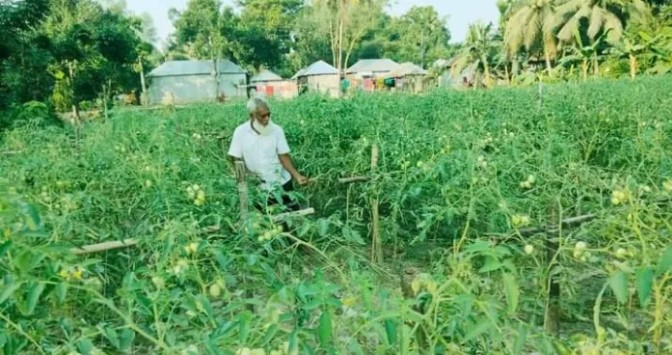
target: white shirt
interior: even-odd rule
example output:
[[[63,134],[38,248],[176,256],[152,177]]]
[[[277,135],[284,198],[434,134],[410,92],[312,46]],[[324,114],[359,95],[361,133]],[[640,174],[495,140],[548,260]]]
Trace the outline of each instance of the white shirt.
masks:
[[[271,133],[263,136],[256,132],[252,127],[250,121],[246,121],[235,129],[228,153],[229,155],[243,160],[248,170],[258,175],[264,182],[261,187],[269,191],[273,185],[283,185],[291,180],[291,176],[287,170],[282,166],[278,155],[290,153],[290,149],[286,140],[284,132],[282,128],[272,122],[269,122]]]

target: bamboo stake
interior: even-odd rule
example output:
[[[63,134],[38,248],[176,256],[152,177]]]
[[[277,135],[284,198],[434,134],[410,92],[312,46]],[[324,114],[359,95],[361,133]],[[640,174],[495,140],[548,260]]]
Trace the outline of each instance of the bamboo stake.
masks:
[[[372,262],[382,262],[383,260],[382,249],[380,237],[379,205],[379,201],[376,195],[371,199],[372,217]],[[379,148],[375,143],[372,147],[371,164],[371,169],[374,174],[376,169],[377,169],[378,163]],[[377,190],[376,192],[374,188],[374,194],[377,194]]]
[[[240,219],[242,223],[246,224],[248,219],[248,188],[246,178],[246,169],[245,165],[243,161],[235,161],[235,173],[237,181],[238,187],[238,191],[240,202]]]
[[[559,235],[546,235],[545,246],[548,265],[547,300],[544,319],[544,329],[550,333],[558,333],[560,329],[560,317],[561,313],[560,300],[560,284],[557,276],[553,273],[553,269],[559,266],[558,262],[555,258],[559,248]],[[550,221],[558,220],[558,207],[551,201],[549,205],[549,217]]]

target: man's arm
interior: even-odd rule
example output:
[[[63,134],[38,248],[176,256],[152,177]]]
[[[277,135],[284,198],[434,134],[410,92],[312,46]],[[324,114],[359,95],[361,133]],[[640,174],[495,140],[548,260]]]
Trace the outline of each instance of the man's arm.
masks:
[[[308,181],[308,179],[299,173],[295,167],[290,156],[290,149],[285,136],[284,132],[280,127],[278,138],[278,144],[277,148],[279,159],[282,165],[290,174],[300,185],[305,185]]]
[[[235,166],[236,162],[240,161],[244,161],[242,155],[242,145],[241,138],[239,132],[235,131],[233,135],[231,143],[228,152],[228,158],[231,168],[235,174]],[[246,173],[250,174],[249,169],[248,171],[246,165]]]
[[[279,158],[283,167],[287,170],[290,174],[300,185],[304,185],[308,182],[307,178],[299,173],[295,168],[289,153],[284,154],[279,154]]]

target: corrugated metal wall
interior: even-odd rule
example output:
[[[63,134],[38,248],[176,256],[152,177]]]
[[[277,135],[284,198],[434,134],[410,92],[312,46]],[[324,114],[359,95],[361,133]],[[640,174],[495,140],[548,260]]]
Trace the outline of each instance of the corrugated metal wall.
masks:
[[[213,77],[209,75],[191,75],[187,76],[165,76],[153,78],[148,90],[150,104],[158,104],[170,102],[172,93],[174,99],[173,104],[181,104],[211,101],[215,101],[215,86]],[[246,96],[246,92],[244,88],[239,88],[235,85],[245,85],[246,78],[245,74],[221,74],[219,80],[220,84],[219,91],[227,97]]]

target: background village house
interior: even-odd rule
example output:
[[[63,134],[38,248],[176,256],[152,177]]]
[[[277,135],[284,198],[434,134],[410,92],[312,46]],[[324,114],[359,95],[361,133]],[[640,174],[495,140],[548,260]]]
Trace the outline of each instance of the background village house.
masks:
[[[210,60],[178,60],[165,62],[148,74],[150,82],[148,90],[149,104],[157,104],[169,102],[173,104],[181,104],[212,101],[223,98],[246,97],[247,95],[245,88],[248,77],[246,71],[234,63],[228,60],[217,60],[218,80],[215,80],[215,70],[214,62]]]
[[[250,86],[254,88],[257,92],[269,97],[275,97],[288,99],[298,96],[298,87],[295,80],[288,79],[284,79],[277,74],[269,70],[263,70],[250,79]]]
[[[338,69],[321,60],[312,64],[308,67],[300,70],[291,78],[297,81],[298,89],[299,93],[301,93],[303,88],[310,92],[316,92],[326,94],[335,97],[339,97],[340,85],[340,75]]]
[[[417,93],[422,92],[425,88],[425,78],[428,74],[428,71],[417,65],[410,62],[406,62],[399,65],[399,68],[391,72],[384,77],[390,78],[395,80],[395,87],[400,91]]]
[[[400,65],[396,62],[390,59],[361,59],[345,71],[346,77],[350,82],[352,88],[359,88],[365,91],[373,91],[377,89],[376,84],[378,79],[384,80],[387,75],[400,68]]]

